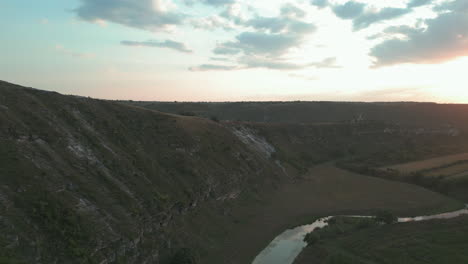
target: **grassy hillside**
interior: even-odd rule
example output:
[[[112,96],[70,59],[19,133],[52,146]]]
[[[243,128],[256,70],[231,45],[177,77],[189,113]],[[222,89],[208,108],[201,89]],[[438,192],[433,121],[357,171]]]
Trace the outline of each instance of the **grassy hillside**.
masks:
[[[386,133],[387,125],[375,122],[311,125],[262,124],[239,122],[216,122],[206,118],[168,114],[122,103],[61,95],[0,82],[0,263],[146,263],[175,264],[190,260],[200,263],[247,263],[281,231],[296,224],[304,224],[317,216],[346,212],[364,212],[378,208],[390,209],[403,215],[449,210],[461,206],[456,201],[416,186],[363,176],[337,169],[330,165],[313,167],[318,164],[345,157],[372,153],[383,146],[403,144],[408,137],[406,132]],[[422,138],[452,147],[447,150],[436,148],[437,153],[460,150],[463,134],[455,136],[429,133]]]
[[[196,210],[224,208],[230,200],[234,200],[241,195],[254,195],[256,190],[278,180],[282,174],[277,166],[247,147],[230,131],[218,123],[206,119],[176,116],[110,102],[67,96],[0,83],[0,216],[0,240],[2,255],[20,256],[28,264],[35,259],[42,262],[91,262],[99,263],[103,260],[140,263],[168,260],[179,248],[204,245],[203,239],[182,241],[172,234]]]
[[[307,247],[296,260],[294,264],[308,264],[312,263],[323,264],[330,264],[334,263],[347,264],[416,264],[429,263],[433,264],[456,263],[468,263],[468,235],[468,216],[458,218],[447,220],[435,220],[424,222],[403,223],[369,228],[348,233],[337,238],[325,239],[315,245]]]

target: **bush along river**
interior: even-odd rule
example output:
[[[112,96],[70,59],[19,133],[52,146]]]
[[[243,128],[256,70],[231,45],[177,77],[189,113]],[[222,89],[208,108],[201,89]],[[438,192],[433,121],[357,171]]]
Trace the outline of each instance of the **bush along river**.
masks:
[[[251,264],[291,264],[300,253],[308,244],[304,240],[307,234],[311,235],[315,231],[328,226],[329,222],[334,217],[332,216],[317,219],[313,224],[300,226],[293,229],[287,230],[278,236],[262,251],[257,256]],[[404,217],[395,219],[395,222],[400,223],[418,221],[424,221],[436,219],[449,219],[468,214],[468,205],[463,209],[451,212],[428,216]],[[342,216],[344,217],[368,219],[375,219],[375,216]],[[368,220],[366,224],[371,224]],[[383,220],[385,223],[385,214]],[[309,240],[314,238],[308,238]]]

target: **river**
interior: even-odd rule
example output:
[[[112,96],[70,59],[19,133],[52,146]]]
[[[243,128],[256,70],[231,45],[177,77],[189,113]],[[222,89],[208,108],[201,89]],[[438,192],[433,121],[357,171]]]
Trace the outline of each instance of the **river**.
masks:
[[[321,228],[327,226],[327,220],[331,218],[332,216],[317,219],[313,224],[300,226],[292,229],[287,230],[275,238],[255,259],[251,264],[291,264],[300,253],[307,245],[303,240],[306,234],[310,233],[317,228]],[[409,217],[398,218],[398,222],[403,223],[403,222],[424,221],[435,219],[448,219],[458,217],[458,216],[468,214],[468,204],[465,209],[463,209],[451,212],[434,215],[425,216]],[[350,216],[353,217],[372,217],[370,216]]]

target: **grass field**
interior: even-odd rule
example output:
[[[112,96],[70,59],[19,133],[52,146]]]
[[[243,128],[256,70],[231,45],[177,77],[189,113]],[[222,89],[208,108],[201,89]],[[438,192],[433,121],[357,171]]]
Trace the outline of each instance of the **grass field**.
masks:
[[[447,220],[437,220],[421,222],[404,223],[374,227],[346,234],[338,238],[326,239],[312,246],[307,247],[296,260],[294,264],[330,264],[334,263],[347,264],[421,264],[425,263],[438,264],[455,264],[468,263],[468,235],[468,216]]]
[[[382,173],[384,176],[388,174],[394,179],[406,181],[427,187],[464,201],[468,203],[468,192],[466,191],[468,188],[468,153],[461,154],[443,156],[436,158],[400,164],[388,167],[384,167],[377,170],[377,174]]]
[[[386,167],[383,169],[391,169],[396,170],[404,174],[407,174],[424,170],[427,170],[436,168],[440,168],[450,164],[454,164],[460,161],[468,161],[468,153],[461,153],[463,154],[449,155],[435,158],[424,160],[412,162]]]
[[[200,235],[208,230],[218,235],[219,244],[201,257],[201,263],[232,263],[241,264],[248,263],[276,236],[288,228],[313,222],[316,217],[339,214],[346,214],[369,213],[376,209],[387,209],[401,216],[410,215],[430,214],[442,211],[449,211],[460,208],[462,204],[453,200],[420,187],[408,184],[359,175],[335,168],[331,165],[322,165],[310,170],[306,178],[294,184],[285,185],[272,192],[262,194],[266,199],[253,206],[251,203],[236,208],[232,211],[227,213],[232,217],[223,224],[222,229],[214,230],[210,222],[206,222],[206,215],[202,214],[192,219],[192,225],[186,228],[200,230]]]
[[[446,178],[450,178],[468,174],[468,161],[461,161],[463,162],[459,162],[438,168],[431,169],[425,174],[429,177],[439,177],[441,176]]]

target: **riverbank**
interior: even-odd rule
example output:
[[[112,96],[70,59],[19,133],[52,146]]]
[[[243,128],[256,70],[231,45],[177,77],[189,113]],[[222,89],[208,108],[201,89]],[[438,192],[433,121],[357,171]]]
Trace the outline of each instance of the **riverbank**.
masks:
[[[214,248],[205,256],[201,256],[201,263],[221,263],[240,264],[251,263],[257,254],[269,244],[278,234],[291,227],[312,223],[319,216],[346,214],[369,214],[376,209],[382,209],[389,210],[400,216],[430,215],[435,213],[456,210],[463,206],[461,203],[437,193],[413,185],[360,175],[339,169],[328,164],[315,167],[300,181],[279,187],[277,190],[261,194],[264,198],[260,201],[248,204],[234,208],[229,214],[234,221],[225,222],[222,235],[219,239],[218,247]],[[193,223],[201,230],[209,229],[210,224],[194,218]]]
[[[456,263],[468,263],[468,235],[468,215],[451,219],[401,223],[376,227],[345,234],[339,238],[322,241],[316,245],[305,248],[295,261],[294,264],[364,263],[420,264],[427,263],[435,264]]]

